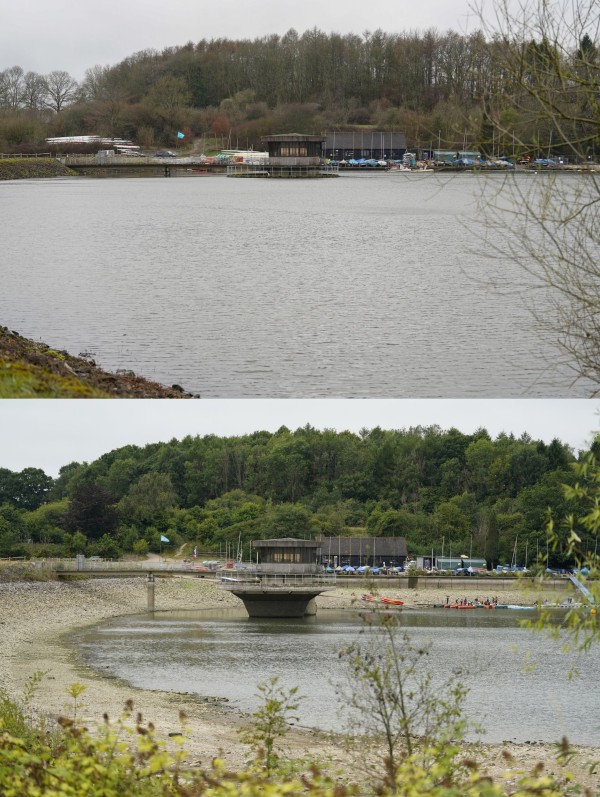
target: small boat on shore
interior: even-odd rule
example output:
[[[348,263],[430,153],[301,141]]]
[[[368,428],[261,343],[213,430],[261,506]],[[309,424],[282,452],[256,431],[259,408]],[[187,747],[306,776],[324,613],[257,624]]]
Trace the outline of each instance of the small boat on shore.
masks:
[[[377,597],[370,594],[365,594],[361,596],[361,600],[373,603],[373,602],[377,603],[379,602],[385,605],[401,606],[405,604],[403,600],[390,598],[386,597],[379,599]]]

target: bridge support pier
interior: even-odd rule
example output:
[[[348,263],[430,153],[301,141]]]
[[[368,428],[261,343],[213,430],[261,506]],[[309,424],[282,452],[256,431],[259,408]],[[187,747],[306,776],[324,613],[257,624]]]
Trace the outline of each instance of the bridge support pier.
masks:
[[[315,616],[317,613],[317,606],[315,598],[312,598],[308,603],[305,610],[305,616]]]
[[[317,612],[316,596],[328,588],[305,589],[301,590],[282,587],[278,588],[268,587],[263,589],[254,587],[246,588],[236,585],[232,587],[224,587],[243,601],[245,607],[250,617],[302,617],[308,615],[314,616]]]
[[[148,611],[155,611],[155,581],[154,574],[149,571],[147,581],[147,607]]]

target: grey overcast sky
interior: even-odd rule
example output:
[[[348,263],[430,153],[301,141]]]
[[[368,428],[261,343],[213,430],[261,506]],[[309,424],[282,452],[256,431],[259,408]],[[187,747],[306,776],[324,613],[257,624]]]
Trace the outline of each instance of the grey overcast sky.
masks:
[[[82,79],[86,69],[95,65],[112,65],[140,50],[163,48],[211,38],[251,39],[273,33],[283,34],[293,27],[300,33],[316,27],[326,32],[353,33],[360,34],[380,28],[388,33],[433,28],[443,31],[450,29],[463,33],[478,27],[467,0],[423,0],[419,3],[399,3],[395,0],[303,0],[299,3],[290,3],[283,0],[222,0],[215,2],[195,0],[103,0],[99,3],[88,0],[28,0],[23,5],[13,0],[0,0],[0,71],[17,64],[25,70],[45,74],[55,70],[65,70],[78,80]]]
[[[110,450],[128,444],[140,445],[197,435],[214,434],[220,436],[240,435],[259,430],[276,431],[282,424],[293,430],[308,424],[320,429],[329,428],[357,432],[362,428],[400,429],[418,425],[437,425],[444,429],[455,427],[468,434],[484,426],[493,438],[503,431],[518,436],[525,432],[548,443],[555,437],[568,444],[576,451],[587,448],[600,428],[600,400],[358,400],[202,400],[198,401],[108,400],[6,400],[0,402],[0,466],[17,472],[26,467],[38,467],[55,477],[60,467],[74,461],[92,461]]]

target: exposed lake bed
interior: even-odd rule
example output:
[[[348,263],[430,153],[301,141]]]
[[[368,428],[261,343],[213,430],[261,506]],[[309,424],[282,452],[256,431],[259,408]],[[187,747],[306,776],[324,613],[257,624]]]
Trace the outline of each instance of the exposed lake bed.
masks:
[[[40,692],[34,700],[34,706],[51,715],[69,713],[71,706],[66,690],[75,680],[87,686],[79,716],[92,727],[105,710],[112,718],[116,717],[127,699],[133,698],[136,708],[155,724],[162,735],[178,730],[178,710],[184,710],[189,717],[190,736],[186,743],[192,761],[201,760],[205,766],[220,750],[232,765],[241,764],[248,753],[238,740],[237,729],[244,720],[236,711],[194,697],[187,688],[184,694],[133,688],[115,678],[106,678],[84,665],[70,646],[71,635],[77,628],[89,627],[112,617],[145,612],[145,585],[143,579],[109,579],[66,583],[22,584],[0,585],[0,616],[4,643],[0,648],[0,684],[13,695],[18,694],[34,671],[46,671]],[[204,579],[162,579],[157,586],[157,607],[169,611],[203,607],[211,610],[234,609],[237,603],[235,598]],[[339,745],[327,740],[327,735],[296,729],[285,739],[292,755],[333,756],[333,760],[347,760]],[[507,741],[506,748],[515,755],[517,764],[527,765],[541,758],[553,768],[554,745],[534,744],[537,739],[531,739],[532,744],[517,744]],[[354,605],[352,589],[345,588],[329,600],[333,610]],[[497,745],[483,747],[492,767],[502,768]],[[576,749],[583,760],[593,755],[593,749],[580,744]],[[506,600],[518,600],[518,593],[502,591]],[[429,600],[436,601],[441,597],[434,590],[427,593]],[[590,705],[590,714],[581,721],[588,722],[596,716]],[[582,684],[582,688],[589,689],[590,684]],[[422,593],[417,600],[425,600]]]

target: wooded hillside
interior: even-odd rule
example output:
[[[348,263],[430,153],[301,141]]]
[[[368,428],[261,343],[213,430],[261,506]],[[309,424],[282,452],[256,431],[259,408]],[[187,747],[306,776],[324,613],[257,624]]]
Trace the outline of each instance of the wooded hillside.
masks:
[[[292,29],[282,36],[270,35],[252,40],[201,40],[161,51],[139,51],[114,66],[91,66],[80,84],[63,71],[40,76],[16,65],[0,72],[0,152],[44,147],[45,137],[88,134],[135,139],[144,148],[177,143],[177,131],[185,132],[184,145],[261,148],[261,135],[294,131],[321,134],[327,131],[373,129],[405,132],[410,147],[474,148],[508,154],[517,140],[520,150],[539,148],[541,142],[559,145],[563,138],[540,121],[518,75],[506,72],[506,51],[513,49],[524,69],[530,71],[532,80],[544,59],[568,60],[572,72],[580,64],[598,71],[596,44],[589,39],[565,55],[546,43],[510,41],[476,31],[468,35],[437,31],[390,33],[379,30],[358,35],[327,34],[316,28],[300,33]],[[495,136],[494,127],[505,132]]]
[[[91,463],[65,464],[56,480],[33,467],[17,473],[0,468],[0,556],[84,552],[104,556],[160,549],[160,534],[168,536],[172,548],[188,540],[204,550],[220,551],[241,541],[248,556],[250,540],[264,537],[342,535],[405,536],[411,555],[441,550],[442,540],[456,552],[461,548],[494,563],[511,559],[517,536],[520,563],[524,562],[526,544],[530,564],[538,552],[546,554],[546,523],[548,507],[561,519],[569,509],[560,485],[574,483],[572,451],[557,439],[550,443],[502,435],[493,441],[484,428],[471,435],[435,427],[393,430],[362,430],[360,434],[317,430],[309,426],[293,431],[283,427],[275,433],[260,431],[240,437],[193,437],[140,447],[128,446],[110,452]]]

